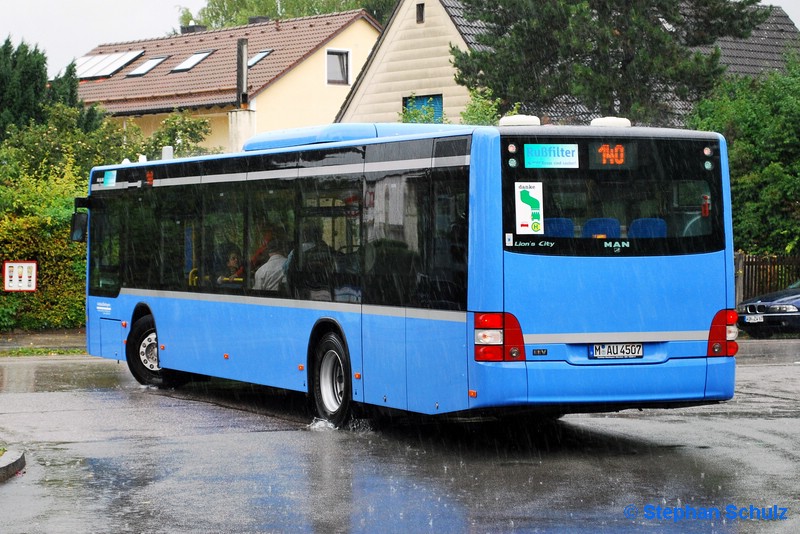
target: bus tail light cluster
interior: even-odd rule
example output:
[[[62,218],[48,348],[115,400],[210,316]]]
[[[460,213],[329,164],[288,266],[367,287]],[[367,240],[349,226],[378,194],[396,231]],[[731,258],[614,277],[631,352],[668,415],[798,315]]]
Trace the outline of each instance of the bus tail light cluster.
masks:
[[[721,310],[715,316],[711,325],[708,341],[707,356],[735,356],[738,351],[738,345],[736,341],[738,334],[738,329],[736,325],[738,317],[737,313],[733,310]]]
[[[524,340],[519,322],[511,313],[476,313],[474,317],[475,335],[475,361],[525,361]]]

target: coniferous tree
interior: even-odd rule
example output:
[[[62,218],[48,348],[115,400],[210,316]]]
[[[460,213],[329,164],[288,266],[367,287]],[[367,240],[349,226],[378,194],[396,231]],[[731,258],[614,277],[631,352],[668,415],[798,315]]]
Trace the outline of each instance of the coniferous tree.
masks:
[[[625,115],[638,122],[659,123],[668,121],[671,113],[668,103],[676,99],[695,101],[712,89],[725,70],[719,63],[719,53],[702,54],[691,47],[713,44],[721,36],[744,37],[770,14],[768,10],[755,8],[759,0],[688,0],[680,2],[661,0],[531,0],[524,2],[513,0],[462,0],[468,19],[483,21],[486,31],[477,37],[481,47],[467,52],[452,48],[458,83],[471,88],[489,88],[507,103],[523,102],[527,108],[546,108],[567,95],[586,106],[590,111],[604,115]]]
[[[0,49],[0,141],[5,138],[7,129],[11,124],[24,125],[30,121],[39,122],[45,117],[44,102],[47,89],[47,69],[46,56],[35,47],[31,48],[24,42],[20,43],[15,49],[9,36]]]

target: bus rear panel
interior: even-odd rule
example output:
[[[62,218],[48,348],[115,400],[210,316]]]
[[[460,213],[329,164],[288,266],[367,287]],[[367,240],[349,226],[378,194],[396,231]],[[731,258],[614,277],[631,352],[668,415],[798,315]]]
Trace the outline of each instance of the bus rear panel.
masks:
[[[496,285],[474,284],[474,290],[475,361],[470,371],[471,408],[505,405],[555,407],[562,412],[702,404],[733,397],[735,342],[732,245],[725,141],[718,136],[693,132],[631,128],[562,128],[503,129],[497,149],[502,217],[494,219],[480,208],[472,216],[489,222],[494,228],[482,232],[502,240],[502,259],[486,245],[476,244],[474,259],[492,256],[492,263],[502,264],[502,281]],[[492,188],[476,176],[477,196],[492,196]],[[470,274],[490,268],[470,263]]]

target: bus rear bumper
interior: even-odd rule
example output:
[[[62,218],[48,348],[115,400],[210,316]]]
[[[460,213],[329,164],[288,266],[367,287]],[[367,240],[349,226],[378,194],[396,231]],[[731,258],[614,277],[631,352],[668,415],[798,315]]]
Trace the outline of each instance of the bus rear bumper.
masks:
[[[638,406],[699,404],[716,402],[732,398],[734,393],[735,369],[735,357],[697,358],[678,358],[655,364],[640,364],[622,363],[617,365],[576,366],[565,362],[475,363],[470,376],[470,409],[510,406],[544,407],[550,405],[622,405],[633,408]]]

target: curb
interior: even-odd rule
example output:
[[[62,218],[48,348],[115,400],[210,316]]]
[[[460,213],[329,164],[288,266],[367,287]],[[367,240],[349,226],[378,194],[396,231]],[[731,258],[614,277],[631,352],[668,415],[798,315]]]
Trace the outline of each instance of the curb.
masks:
[[[0,458],[0,483],[5,481],[14,476],[24,468],[26,464],[24,452],[12,450],[6,450],[4,454]]]

